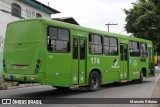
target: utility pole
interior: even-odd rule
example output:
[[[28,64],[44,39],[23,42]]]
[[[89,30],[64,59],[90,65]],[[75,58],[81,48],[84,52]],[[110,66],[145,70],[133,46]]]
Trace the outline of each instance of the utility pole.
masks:
[[[47,2],[49,7],[50,3],[50,2]]]
[[[112,25],[118,25],[118,23],[115,24],[115,23],[110,24],[111,23],[106,24],[104,24],[108,26],[108,33],[109,31],[109,26]]]

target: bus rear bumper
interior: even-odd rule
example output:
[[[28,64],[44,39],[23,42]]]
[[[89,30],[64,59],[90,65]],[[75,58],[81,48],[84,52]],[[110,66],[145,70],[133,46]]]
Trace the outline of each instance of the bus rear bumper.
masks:
[[[2,75],[4,80],[9,81],[23,82],[26,83],[41,83],[42,81],[43,75],[44,77],[43,73],[40,73],[36,75],[27,75],[17,74],[13,74],[3,73]]]

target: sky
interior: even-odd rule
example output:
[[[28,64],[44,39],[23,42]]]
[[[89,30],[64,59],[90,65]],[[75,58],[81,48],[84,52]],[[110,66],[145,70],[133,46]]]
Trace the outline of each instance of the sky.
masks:
[[[118,22],[118,25],[114,25],[110,26],[110,32],[119,33],[117,34],[132,35],[127,33],[124,28],[125,24],[126,24],[125,19],[126,16],[123,10],[125,7],[125,9],[129,9],[133,7],[134,6],[130,3],[134,3],[137,1],[135,0],[37,0],[47,5],[48,5],[49,2],[49,6],[61,12],[60,14],[54,14],[53,13],[52,18],[63,17],[72,17],[82,26],[83,26],[100,30],[107,31],[108,29],[106,25],[104,25],[109,23],[114,24],[112,23],[117,24]]]

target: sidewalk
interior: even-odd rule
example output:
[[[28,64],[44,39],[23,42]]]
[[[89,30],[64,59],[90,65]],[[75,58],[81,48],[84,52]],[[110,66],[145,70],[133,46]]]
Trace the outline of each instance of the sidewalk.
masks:
[[[152,94],[151,98],[160,98],[160,76],[159,79],[158,79]],[[160,104],[156,105],[151,105],[148,107],[160,107]]]
[[[28,83],[22,84],[18,84],[18,82],[6,81],[3,80],[1,76],[0,78],[0,90],[5,90],[12,89],[21,88],[28,87],[37,86],[40,84],[36,83]]]
[[[156,82],[155,87],[152,94],[151,98],[160,98],[160,77],[158,77],[158,80]],[[157,68],[155,67],[156,70],[160,72],[160,67],[158,65]],[[158,74],[160,75],[159,72]]]
[[[153,98],[160,98],[160,77],[159,80],[158,80],[153,92],[152,96],[150,97]]]
[[[156,85],[153,91],[151,98],[160,98],[160,77],[159,80],[158,80]],[[151,104],[147,107],[160,107],[160,104],[156,105],[158,104],[154,105]]]

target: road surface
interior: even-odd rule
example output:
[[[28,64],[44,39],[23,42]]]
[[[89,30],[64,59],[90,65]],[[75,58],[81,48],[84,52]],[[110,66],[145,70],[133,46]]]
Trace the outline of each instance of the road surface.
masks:
[[[23,88],[7,90],[0,90],[0,98],[41,98],[41,97],[45,98],[46,101],[48,97],[49,98],[90,98],[149,98],[152,96],[154,88],[158,79],[159,79],[160,73],[160,69],[158,68],[156,68],[156,76],[151,78],[145,79],[143,84],[135,84],[130,82],[130,83],[119,84],[117,85],[113,84],[109,84],[103,85],[99,91],[94,92],[90,92],[83,90],[74,89],[69,91],[60,91],[55,88],[48,86],[38,86]],[[56,104],[54,105],[46,105],[48,107],[48,106],[52,107],[54,106],[63,107],[61,106],[68,107],[75,107],[73,106],[80,107],[92,107],[103,106],[101,107],[111,106],[115,107],[122,106],[131,107],[135,107],[138,105],[120,105],[114,104],[116,105],[111,105],[99,104],[101,105],[95,104],[75,104],[77,105],[69,104]],[[147,107],[147,105],[142,105],[142,104],[138,106],[145,107],[143,106]],[[12,107],[16,107],[18,106],[16,105],[12,105]],[[38,105],[39,107],[43,107],[44,105]],[[4,105],[7,107],[9,107],[9,105]],[[27,107],[27,105],[23,105],[24,106],[22,107],[26,106]],[[20,104],[18,107],[21,106]],[[1,104],[0,106],[1,107]]]

